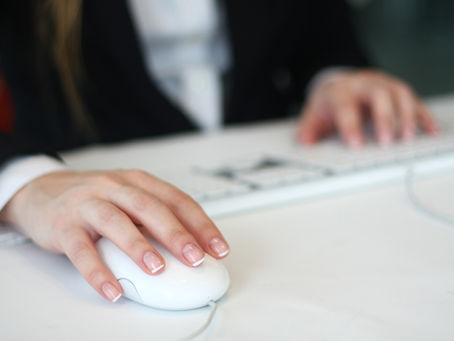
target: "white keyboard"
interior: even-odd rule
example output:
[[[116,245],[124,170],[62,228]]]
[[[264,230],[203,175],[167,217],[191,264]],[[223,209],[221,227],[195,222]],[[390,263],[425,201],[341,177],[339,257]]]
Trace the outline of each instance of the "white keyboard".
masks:
[[[101,147],[63,155],[69,166],[79,170],[90,169],[140,168],[174,184],[197,200],[211,218],[308,199],[392,182],[403,181],[410,168],[418,175],[432,175],[442,171],[454,171],[454,97],[435,100],[429,106],[441,129],[440,135],[433,137],[421,134],[410,142],[398,141],[386,147],[381,147],[371,141],[359,150],[349,149],[337,139],[326,140],[312,147],[304,147],[292,140],[295,122],[286,121],[230,128],[217,134],[202,136],[198,135],[151,141],[139,141],[124,145]],[[0,226],[0,247],[19,243],[25,239],[11,229]]]
[[[409,167],[416,169],[418,174],[431,174],[438,171],[454,170],[454,126],[445,125],[442,133],[435,137],[421,135],[411,142],[397,142],[385,148],[371,143],[358,150],[349,149],[337,140],[324,141],[311,148],[303,147],[297,144],[271,152],[260,152],[232,158],[216,164],[205,164],[174,170],[165,169],[160,176],[180,188],[198,201],[210,217],[217,217],[260,208],[271,207],[299,200],[310,199],[321,196],[358,189],[368,186],[403,180]],[[29,240],[13,228],[0,225],[0,248],[17,245]]]
[[[385,147],[370,143],[357,150],[348,149],[337,140],[326,141],[310,148],[294,145],[287,149],[269,153],[264,152],[226,160],[216,165],[198,165],[189,170],[168,172],[164,177],[197,200],[211,218],[233,213],[291,202],[368,186],[403,180],[410,166],[416,169],[419,175],[450,169],[454,170],[454,126],[450,127],[445,125],[442,132],[437,137],[421,135],[411,142],[397,142]]]

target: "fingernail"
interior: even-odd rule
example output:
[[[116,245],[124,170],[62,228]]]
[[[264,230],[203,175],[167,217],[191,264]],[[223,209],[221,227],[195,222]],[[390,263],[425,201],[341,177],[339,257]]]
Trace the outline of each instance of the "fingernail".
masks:
[[[108,282],[107,282],[102,286],[102,290],[106,297],[113,303],[115,303],[121,297],[121,293],[118,290],[112,283]]]
[[[349,146],[353,148],[357,148],[361,147],[362,143],[362,139],[356,136],[353,136],[349,138],[348,141]]]
[[[192,243],[188,243],[183,249],[183,254],[186,260],[194,267],[200,265],[204,260],[205,255],[204,253],[199,247]]]
[[[403,139],[406,141],[412,140],[414,137],[414,129],[410,128],[405,128],[403,132]]]
[[[389,145],[392,141],[393,138],[392,137],[391,133],[388,131],[384,131],[379,134],[379,142],[384,145]]]
[[[227,244],[221,239],[217,237],[216,237],[212,239],[209,244],[210,248],[216,253],[218,257],[223,257],[227,255],[230,251],[230,250]]]
[[[145,264],[151,272],[151,273],[155,273],[164,267],[164,264],[162,260],[156,253],[149,251],[147,252],[146,252],[143,258]]]

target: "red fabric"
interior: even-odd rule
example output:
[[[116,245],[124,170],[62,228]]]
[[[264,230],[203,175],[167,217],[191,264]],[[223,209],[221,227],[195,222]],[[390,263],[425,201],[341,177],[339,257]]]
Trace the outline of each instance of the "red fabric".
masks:
[[[7,132],[12,131],[13,125],[13,107],[11,98],[9,90],[5,81],[0,71],[0,131]]]

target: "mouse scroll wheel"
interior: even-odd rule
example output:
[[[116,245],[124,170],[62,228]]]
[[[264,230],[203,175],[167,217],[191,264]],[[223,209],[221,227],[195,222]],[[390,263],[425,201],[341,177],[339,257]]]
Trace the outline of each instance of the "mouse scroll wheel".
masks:
[[[129,279],[125,278],[117,278],[118,281],[122,287],[124,292],[124,296],[132,300],[143,303],[143,301],[140,295],[135,286]]]

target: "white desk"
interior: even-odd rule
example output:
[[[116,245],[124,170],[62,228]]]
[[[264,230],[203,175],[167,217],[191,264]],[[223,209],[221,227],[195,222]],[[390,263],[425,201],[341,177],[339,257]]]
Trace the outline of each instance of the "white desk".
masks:
[[[224,261],[231,274],[231,287],[227,296],[221,301],[214,323],[201,340],[454,340],[454,228],[430,219],[414,209],[409,202],[402,183],[385,186],[248,213],[215,220],[232,247],[232,254]],[[123,299],[116,304],[108,303],[89,287],[65,257],[47,253],[30,244],[0,250],[0,340],[174,340],[188,335],[207,320],[208,309],[183,312],[168,312],[151,309]],[[96,148],[66,155],[68,163],[79,169],[120,167],[127,168],[137,167],[158,172],[164,166],[170,164],[177,166],[198,157],[207,158],[231,153],[254,135],[258,141],[283,138],[282,134],[292,131],[287,125],[277,125],[270,134],[269,127],[228,132],[220,136],[189,136],[169,140],[145,141],[105,148]],[[415,188],[418,196],[438,210],[453,216],[454,171],[417,181]],[[454,107],[454,101],[438,101],[439,105]]]

